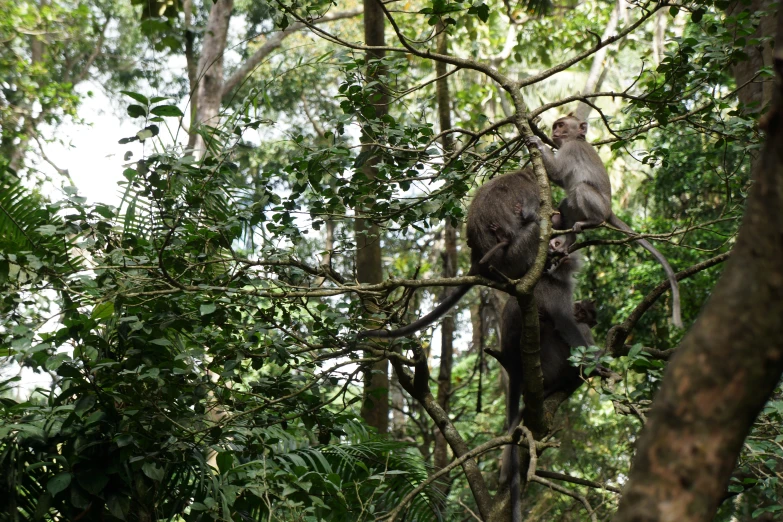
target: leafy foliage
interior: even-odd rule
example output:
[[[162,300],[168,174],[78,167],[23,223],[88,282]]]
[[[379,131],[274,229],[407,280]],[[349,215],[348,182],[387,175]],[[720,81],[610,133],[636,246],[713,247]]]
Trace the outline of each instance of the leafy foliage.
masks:
[[[120,143],[144,143],[145,157],[125,161],[120,205],[89,204],[70,186],[60,203],[44,197],[7,161],[0,193],[0,354],[10,368],[50,375],[52,385],[27,397],[17,395],[20,377],[5,376],[0,392],[0,512],[30,520],[371,520],[389,512],[430,476],[439,431],[421,405],[398,392],[393,437],[378,437],[359,420],[362,370],[379,359],[394,358],[409,367],[422,352],[437,366],[440,347],[432,329],[390,346],[356,342],[355,331],[408,320],[440,298],[441,289],[414,292],[413,279],[438,275],[444,223],[461,224],[475,186],[527,164],[520,134],[507,114],[509,97],[478,71],[465,68],[449,76],[455,145],[447,150],[440,140],[433,61],[397,51],[375,60],[350,44],[363,38],[355,19],[328,29],[341,38],[322,41],[293,30],[286,49],[259,64],[224,101],[220,124],[189,129],[206,142],[203,157],[178,141],[188,89],[183,75],[162,59],[200,42],[211,2],[195,2],[194,30],[184,30],[179,2],[143,2],[140,8],[48,3],[35,10],[12,6],[0,27],[10,43],[0,54],[9,71],[0,108],[4,159],[19,155],[43,130],[26,128],[9,108],[16,103],[53,124],[76,115],[81,99],[65,76],[66,61],[94,70],[81,59],[100,34],[101,22],[116,20],[118,33],[106,32],[114,52],[101,52],[93,67],[108,71],[107,85],[139,130]],[[675,268],[682,269],[732,248],[748,186],[750,161],[761,139],[754,120],[763,108],[739,104],[731,69],[745,58],[746,47],[769,45],[768,37],[750,38],[764,13],[728,15],[710,3],[698,2],[667,10],[612,47],[603,95],[594,98],[591,137],[612,173],[615,212],[636,230],[650,234]],[[404,6],[409,16],[393,13],[408,44],[424,50],[444,27],[451,55],[473,57],[520,81],[592,47],[614,6],[593,1],[574,4],[436,1]],[[633,443],[662,377],[666,358],[655,354],[674,348],[684,332],[670,328],[665,297],[638,321],[624,356],[602,355],[600,361],[623,377],[615,384],[593,380],[560,409],[553,432],[562,445],[540,455],[539,468],[617,486],[629,469]],[[485,359],[481,349],[497,344],[497,303],[486,288],[457,310],[458,344],[448,402],[452,426],[472,448],[504,432],[502,378],[498,365]],[[611,326],[623,321],[663,277],[659,266],[639,249],[610,243],[620,237],[614,230],[590,230],[578,295],[598,300],[598,347]],[[719,518],[777,516],[781,499],[780,396],[775,396],[750,436]],[[244,39],[227,44],[227,75],[238,69],[233,51],[245,61],[262,48],[272,26],[284,29],[329,11],[328,2],[237,2],[235,16],[243,16]],[[405,520],[452,520],[477,507],[464,475],[455,472],[428,485],[405,506]],[[354,220],[358,216],[378,225],[391,284],[356,286]],[[524,88],[530,110],[581,91],[591,62],[585,59],[557,76]],[[535,484],[528,491],[530,519],[583,520],[572,499]],[[38,24],[39,18],[56,20],[59,34],[85,33],[85,39],[47,39],[46,65],[27,59],[22,28]],[[710,269],[683,282],[684,316],[692,322],[713,288],[720,269]],[[617,498],[604,490],[573,485],[605,520],[613,513]],[[492,489],[497,488],[497,454],[478,455],[479,468]],[[657,25],[675,17],[657,59],[649,48]],[[598,348],[574,350],[588,374]],[[564,105],[531,121],[543,128]],[[470,262],[464,245],[457,260],[465,273]],[[392,100],[385,115],[376,106],[385,95]],[[129,49],[141,57],[131,65],[123,61]],[[630,22],[649,12],[633,8]]]

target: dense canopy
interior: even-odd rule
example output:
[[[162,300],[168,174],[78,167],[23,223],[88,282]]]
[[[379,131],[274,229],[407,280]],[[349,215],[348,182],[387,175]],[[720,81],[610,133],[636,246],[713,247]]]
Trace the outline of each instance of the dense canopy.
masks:
[[[777,4],[771,1],[533,0],[334,1],[146,0],[0,0],[0,520],[518,521],[783,521],[783,110],[783,48]],[[360,332],[396,329],[456,300],[457,305],[417,332],[390,339]],[[664,255],[678,279],[683,328],[671,319],[677,300],[661,263],[638,243],[645,239]],[[551,129],[567,113],[581,130],[579,157]],[[580,230],[591,200],[584,195],[602,191],[612,209]]]

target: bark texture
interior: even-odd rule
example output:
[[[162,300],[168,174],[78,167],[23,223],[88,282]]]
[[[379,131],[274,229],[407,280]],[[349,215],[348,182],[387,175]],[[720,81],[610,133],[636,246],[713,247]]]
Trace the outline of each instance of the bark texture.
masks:
[[[450,409],[450,400],[452,392],[452,369],[453,361],[455,322],[453,314],[446,314],[441,323],[441,353],[438,377],[437,402],[448,415]],[[443,277],[456,277],[457,255],[457,237],[456,228],[450,223],[446,223],[444,230],[444,250],[441,255],[443,267]],[[448,82],[448,78],[441,78],[436,83],[436,88],[440,128],[442,132],[452,129],[451,116],[451,102]],[[443,469],[449,462],[447,447],[447,443],[440,430],[435,431],[434,464],[435,470]],[[448,44],[445,28],[440,22],[436,28],[441,32],[438,38],[438,53],[446,55]],[[447,154],[453,150],[453,141],[450,133],[442,137],[443,150]],[[440,77],[446,74],[448,65],[444,62],[436,62],[436,76]],[[441,297],[446,297],[453,289],[444,286]]]
[[[370,370],[365,373],[364,386],[364,400],[361,415],[366,422],[377,429],[380,434],[388,432],[389,416],[388,391],[389,386],[388,371],[388,360],[384,359],[373,364]],[[361,283],[380,283],[383,279],[379,227],[366,219],[356,218],[355,223],[355,230],[357,251],[356,262],[357,280]],[[383,11],[377,0],[364,0],[364,21],[365,41],[368,46],[385,46],[384,32],[385,20]],[[387,112],[388,96],[382,95],[376,105],[376,116],[380,117]],[[363,172],[369,177],[375,177],[377,158],[372,158],[363,166]],[[383,51],[367,51],[367,61],[383,58],[385,54]],[[376,73],[367,79],[371,81],[382,73],[376,68]],[[371,205],[372,201],[365,201],[363,205]],[[369,152],[364,145],[362,152]]]
[[[216,126],[219,120],[218,116],[220,111],[223,88],[223,58],[226,45],[228,29],[234,0],[216,0],[212,5],[202,46],[202,50],[198,65],[198,80],[196,118],[192,123],[191,136],[195,130],[195,126],[206,124]],[[201,136],[192,139],[194,148],[202,153],[205,152],[205,144]]]
[[[638,443],[632,470],[615,520],[640,522],[675,521],[683,522],[712,520],[723,497],[743,443],[756,417],[779,381],[783,367],[783,216],[783,129],[782,97],[780,73],[783,68],[783,54],[778,47],[775,60],[778,75],[774,92],[774,108],[767,121],[767,141],[762,156],[753,167],[753,185],[738,240],[724,272],[701,316],[681,344],[667,370],[647,424]],[[777,30],[782,35],[780,18]]]
[[[734,65],[732,70],[738,86],[745,84],[757,74],[761,67],[772,65],[773,45],[768,41],[760,45],[747,45],[743,50],[747,58]],[[759,112],[765,105],[771,101],[774,86],[772,82],[759,80],[744,86],[737,93],[740,100],[745,106]],[[773,12],[773,0],[751,0],[747,5],[741,1],[735,2],[727,11],[728,15],[736,16],[745,10],[752,14],[759,11]],[[763,16],[760,21],[757,29],[752,35],[746,36],[747,40],[758,38],[774,36],[775,30],[776,16]]]

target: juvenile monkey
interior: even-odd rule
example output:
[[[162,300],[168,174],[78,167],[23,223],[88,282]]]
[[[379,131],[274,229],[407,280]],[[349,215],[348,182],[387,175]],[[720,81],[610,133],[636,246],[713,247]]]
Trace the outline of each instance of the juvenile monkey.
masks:
[[[530,269],[536,257],[539,233],[538,212],[540,204],[538,187],[531,169],[525,169],[494,178],[479,188],[468,210],[467,225],[467,244],[471,249],[471,267],[467,275],[480,275],[497,281],[501,281],[501,274],[510,279],[520,278]],[[376,338],[395,338],[409,335],[433,323],[455,305],[473,285],[461,285],[424,317],[408,325],[395,330],[370,330],[359,332],[357,338],[371,337]]]
[[[604,222],[627,232],[634,231],[613,213],[611,207],[611,184],[606,170],[596,150],[584,139],[589,125],[570,114],[555,121],[552,128],[552,140],[558,147],[557,156],[537,138],[533,137],[528,140],[529,146],[538,148],[542,154],[544,164],[550,179],[566,191],[566,197],[559,206],[560,215],[553,219],[554,228],[573,229],[573,233],[567,235],[563,238],[554,238],[552,246],[558,251],[566,253],[575,240],[575,234],[587,228],[595,227]],[[672,319],[675,326],[682,328],[679,287],[673,270],[664,256],[647,241],[643,239],[635,240],[653,255],[664,268],[672,289]]]
[[[597,308],[594,300],[582,300],[574,303],[574,317],[577,323],[585,324],[590,328],[596,327],[597,323]]]

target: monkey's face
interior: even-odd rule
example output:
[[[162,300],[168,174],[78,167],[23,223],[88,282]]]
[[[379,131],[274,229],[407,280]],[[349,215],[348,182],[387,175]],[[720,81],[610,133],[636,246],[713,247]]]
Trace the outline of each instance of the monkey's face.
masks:
[[[549,243],[549,253],[551,254],[558,253],[556,254],[568,255],[568,244],[566,236],[558,236],[551,239]]]
[[[561,147],[564,140],[568,138],[569,129],[567,123],[567,118],[560,118],[554,122],[552,129],[552,139],[559,149]]]
[[[587,128],[587,123],[581,121],[574,116],[568,115],[555,121],[552,128],[552,139],[559,149],[565,141],[576,139],[585,139]]]

